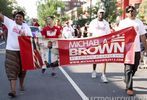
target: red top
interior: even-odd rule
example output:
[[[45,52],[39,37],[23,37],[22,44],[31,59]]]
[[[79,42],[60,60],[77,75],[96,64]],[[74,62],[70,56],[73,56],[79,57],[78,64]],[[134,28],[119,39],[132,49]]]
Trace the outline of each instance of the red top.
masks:
[[[59,38],[59,36],[61,33],[59,29],[60,28],[58,28],[55,26],[52,27],[52,28],[49,26],[47,26],[43,28],[41,33],[42,33],[43,36],[45,36],[45,38]]]
[[[56,26],[61,32],[63,29],[63,27],[61,26]]]
[[[36,22],[32,25],[35,26],[39,27],[40,25]]]

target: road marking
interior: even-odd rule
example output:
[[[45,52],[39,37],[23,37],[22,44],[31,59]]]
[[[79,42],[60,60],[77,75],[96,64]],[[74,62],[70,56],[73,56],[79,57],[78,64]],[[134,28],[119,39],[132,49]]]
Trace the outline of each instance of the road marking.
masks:
[[[62,67],[59,67],[59,68],[68,80],[77,92],[80,96],[81,96],[82,100],[90,100],[88,98],[78,86],[67,73]]]
[[[1,44],[0,42],[0,45],[2,45],[6,42],[2,42]]]

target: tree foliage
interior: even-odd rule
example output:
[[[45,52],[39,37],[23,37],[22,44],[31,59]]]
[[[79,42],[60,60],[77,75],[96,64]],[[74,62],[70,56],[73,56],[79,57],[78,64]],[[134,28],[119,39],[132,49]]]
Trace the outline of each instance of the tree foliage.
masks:
[[[14,1],[15,0],[0,0],[0,12],[1,12],[5,15],[9,17],[13,17],[12,16],[13,5],[12,5]]]
[[[57,7],[61,7],[62,10],[64,7],[64,3],[60,0],[41,0],[43,1],[39,1],[37,7],[37,12],[39,21],[42,27],[45,23],[45,21],[46,17],[52,15],[53,16],[60,17],[60,14],[57,13]]]
[[[117,16],[121,15],[121,10],[117,10],[117,0],[102,0],[99,2],[97,2],[96,6],[93,8],[95,9],[94,12],[95,14],[97,10],[98,11],[99,8],[104,9],[105,9],[105,16],[106,20],[110,22],[114,22],[115,21]]]
[[[147,24],[147,0],[143,0],[139,8],[139,10],[138,17],[141,18],[142,21],[145,21],[143,22]]]
[[[82,19],[75,21],[76,24],[80,24],[82,26],[86,24],[87,22],[89,24],[92,19],[96,18],[98,9],[104,9],[105,11],[105,19],[110,22],[115,22],[118,15],[119,17],[122,13],[122,10],[121,9],[117,9],[117,0],[97,0],[97,1],[96,5],[92,7],[92,5],[90,9],[89,7],[88,10],[87,10],[90,15],[89,18],[86,19]]]
[[[16,0],[0,0],[0,12],[1,12],[5,15],[9,17],[12,17],[12,15],[15,11],[19,11],[20,10],[24,12],[25,14],[25,8],[18,6]]]

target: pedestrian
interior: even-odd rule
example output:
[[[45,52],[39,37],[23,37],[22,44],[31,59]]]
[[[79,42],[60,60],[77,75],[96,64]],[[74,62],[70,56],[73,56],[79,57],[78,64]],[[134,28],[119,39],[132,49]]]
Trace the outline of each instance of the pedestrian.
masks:
[[[34,18],[33,19],[32,26],[40,27],[38,26],[40,26],[38,22],[38,19]]]
[[[125,69],[124,67],[124,72],[125,80],[124,80],[126,84],[126,91],[129,96],[130,96],[134,95],[133,86],[133,76],[134,76],[136,71],[137,71],[140,60],[141,49],[140,44],[140,38],[145,48],[144,52],[145,51],[147,54],[147,44],[145,40],[146,40],[145,34],[146,32],[143,24],[141,20],[137,18],[136,17],[136,10],[134,6],[129,6],[127,7],[126,8],[127,19],[126,17],[124,20],[120,21],[119,25],[119,29],[121,29],[133,26],[137,34],[135,40],[134,44],[135,46],[134,64],[132,64],[124,63]]]
[[[109,22],[109,25],[111,33],[115,32],[115,31],[112,26],[112,24],[113,23]]]
[[[24,24],[24,19],[25,15],[24,12],[20,11],[18,11],[14,13],[14,20],[11,19],[7,17],[0,13],[0,21],[3,22],[6,27],[7,27],[8,31],[8,35],[6,47],[6,51],[5,68],[8,79],[10,82],[10,88],[11,88],[9,93],[7,94],[12,97],[16,97],[16,84],[17,76],[19,79],[19,83],[21,92],[22,91],[24,91],[24,80],[26,75],[26,71],[24,70],[23,69],[21,64],[20,49],[18,41],[18,37],[21,36],[32,36],[31,31],[29,27],[25,22]]]
[[[64,27],[63,28],[62,37],[66,39],[70,38],[74,38],[74,30],[70,24],[69,21],[66,21]]]
[[[60,19],[57,19],[56,22],[55,26],[59,29],[62,34],[63,29]]]
[[[76,29],[77,31],[77,38],[81,38],[81,36],[82,34],[80,25],[77,25]]]
[[[43,37],[46,38],[53,38],[51,39],[56,38],[60,38],[61,37],[61,33],[59,29],[58,29],[54,23],[54,16],[48,16],[46,20],[47,25],[44,27],[43,28],[41,32]]]
[[[97,18],[91,21],[89,25],[89,34],[93,37],[97,37],[105,35],[109,33],[110,33],[110,29],[109,24],[104,18],[105,10],[101,9],[99,9],[97,13]],[[108,81],[106,75],[105,76],[106,70],[106,63],[104,63],[103,70],[101,78],[104,83],[107,83]],[[92,78],[96,78],[96,64],[93,64],[93,67]]]
[[[8,31],[6,26],[3,24],[2,23],[2,28],[4,35],[3,33],[5,42],[7,41],[7,35]]]
[[[48,16],[46,21],[47,25],[43,28],[41,34],[42,32],[42,36],[46,39],[54,39],[61,38],[62,34],[61,35],[61,31],[54,23],[54,16]],[[48,66],[43,66],[42,69],[42,73],[44,73],[46,71],[47,67]],[[55,73],[55,68],[53,68],[52,73],[51,75],[53,76],[57,75]]]
[[[87,26],[84,26],[83,37],[88,37],[88,30]]]

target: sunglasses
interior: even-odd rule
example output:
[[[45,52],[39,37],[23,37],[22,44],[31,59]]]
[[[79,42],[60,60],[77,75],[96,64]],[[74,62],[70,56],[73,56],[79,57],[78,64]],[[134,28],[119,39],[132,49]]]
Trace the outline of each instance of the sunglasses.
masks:
[[[130,13],[131,11],[131,13],[135,11],[133,10],[128,10],[127,13]]]

